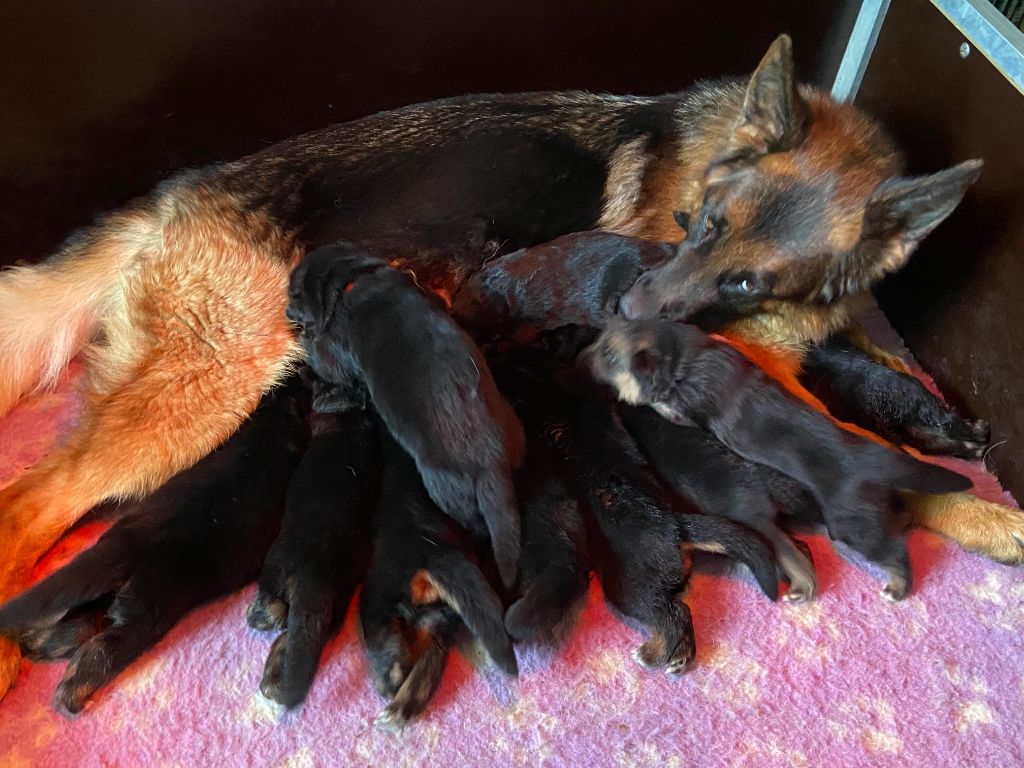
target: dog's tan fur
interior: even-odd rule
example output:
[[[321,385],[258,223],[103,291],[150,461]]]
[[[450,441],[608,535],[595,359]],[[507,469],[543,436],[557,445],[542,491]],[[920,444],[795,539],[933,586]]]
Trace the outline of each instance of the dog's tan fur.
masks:
[[[83,261],[68,261],[71,271],[54,284],[41,279],[35,294],[25,290],[24,272],[14,274],[23,298],[43,313],[55,306],[64,311],[78,302],[73,337],[96,340],[88,350],[89,374],[82,420],[66,444],[0,494],[0,541],[6,542],[4,557],[0,559],[0,601],[23,588],[33,564],[78,517],[103,499],[141,497],[214,449],[237,429],[267,390],[282,378],[299,353],[284,315],[289,261],[297,256],[285,238],[277,236],[263,223],[248,222],[200,195],[163,201],[150,212],[111,218],[104,226],[118,228],[105,234],[118,245],[89,253]],[[0,647],[0,691],[6,690],[17,672],[17,649],[8,643]],[[35,367],[48,372],[55,361],[51,356]],[[133,259],[125,257],[130,242],[139,246]],[[60,293],[73,282],[77,292]],[[85,289],[94,302],[86,307]]]

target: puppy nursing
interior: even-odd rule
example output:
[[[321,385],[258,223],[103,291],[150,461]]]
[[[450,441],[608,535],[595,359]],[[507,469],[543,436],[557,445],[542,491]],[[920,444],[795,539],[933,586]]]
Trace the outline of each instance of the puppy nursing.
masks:
[[[369,560],[370,518],[378,490],[379,462],[376,423],[359,401],[358,392],[333,390],[315,381],[310,441],[289,483],[281,532],[269,552],[259,578],[259,591],[247,614],[248,625],[260,630],[285,629],[271,647],[260,686],[263,695],[287,707],[294,707],[306,697],[326,642],[342,622],[353,593],[364,576]]]
[[[0,629],[42,657],[72,659],[54,697],[56,706],[69,714],[79,713],[96,692],[163,637],[178,620],[202,603],[238,589],[254,578],[279,527],[286,485],[301,448],[304,417],[299,408],[302,397],[294,383],[268,395],[252,416],[226,444],[131,509],[97,543],[66,566],[0,608]]]
[[[318,376],[332,383],[364,382],[374,406],[390,432],[414,458],[430,497],[443,511],[475,533],[487,533],[504,583],[514,582],[519,551],[520,530],[511,473],[521,463],[525,449],[521,423],[498,390],[478,348],[437,302],[423,293],[410,276],[351,246],[339,245],[310,252],[291,276],[289,318],[301,327],[301,341]]]
[[[632,404],[650,405],[666,418],[683,425],[693,423],[713,433],[723,444],[748,460],[771,467],[801,483],[815,495],[831,538],[846,544],[882,567],[889,577],[883,594],[890,599],[901,599],[909,592],[911,577],[905,539],[906,521],[893,511],[893,490],[910,490],[927,493],[943,493],[964,490],[971,485],[965,477],[837,428],[829,419],[791,397],[736,350],[707,336],[693,326],[657,320],[629,322],[615,318],[584,355],[595,377],[614,386],[620,398]]]
[[[502,603],[475,561],[473,539],[439,510],[427,493],[413,459],[385,430],[381,430],[381,493],[374,518],[373,559],[361,592],[359,613],[362,636],[374,686],[389,703],[376,722],[380,728],[399,731],[424,708],[439,683],[447,653],[457,629],[464,623],[500,668],[512,676],[518,673],[512,644],[504,628]]]

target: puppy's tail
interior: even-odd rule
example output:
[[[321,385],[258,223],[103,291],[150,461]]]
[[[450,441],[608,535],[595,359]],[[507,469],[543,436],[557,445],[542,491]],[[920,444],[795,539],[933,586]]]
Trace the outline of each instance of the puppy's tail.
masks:
[[[574,618],[581,597],[585,594],[587,586],[587,574],[570,564],[554,563],[544,570],[527,585],[522,597],[511,605],[505,615],[505,626],[510,636],[517,642],[528,641],[553,635],[560,626]]]
[[[930,494],[940,494],[962,492],[972,488],[972,483],[967,477],[939,465],[919,460],[908,454],[875,446],[875,450],[885,450],[892,455],[888,475],[892,486],[898,490],[913,491]]]
[[[431,585],[436,591],[440,600],[453,609],[483,646],[497,666],[510,675],[518,675],[518,667],[511,640],[505,630],[502,603],[477,566],[471,563],[459,552],[450,550],[434,558],[427,568],[427,577]]]
[[[113,591],[128,578],[135,567],[136,558],[131,554],[139,549],[130,538],[120,536],[114,530],[104,535],[93,547],[79,555],[67,565],[0,607],[0,631],[44,627],[56,622],[70,610]]]
[[[521,542],[520,520],[512,481],[508,472],[488,472],[476,482],[477,504],[487,528],[495,561],[502,580],[506,587],[511,587],[517,576]]]
[[[725,555],[745,565],[751,570],[764,594],[774,601],[778,599],[778,583],[776,559],[768,543],[756,532],[729,520],[697,514],[681,514],[678,518],[678,527],[681,540],[690,543],[697,549]]]
[[[111,215],[97,226],[73,237],[56,257],[37,265],[12,267],[0,273],[0,416],[7,412],[26,394],[53,385],[69,361],[96,336],[105,317],[116,311],[124,296],[123,273],[133,260],[149,248],[159,246],[159,228],[155,218],[141,211],[128,211]]]

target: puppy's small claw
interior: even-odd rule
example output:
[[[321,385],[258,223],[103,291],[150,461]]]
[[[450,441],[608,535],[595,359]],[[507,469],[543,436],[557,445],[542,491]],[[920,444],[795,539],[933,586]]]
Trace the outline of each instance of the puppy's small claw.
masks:
[[[782,598],[783,602],[794,604],[799,604],[812,602],[816,600],[816,592],[813,588],[802,587],[793,588],[791,587]]]
[[[393,703],[387,706],[376,718],[373,725],[379,730],[397,735],[401,735],[408,723],[408,721],[401,714],[397,705]]]
[[[890,583],[885,586],[881,592],[883,598],[888,601],[893,603],[903,601],[908,595],[910,590],[908,586],[904,584],[894,584]]]

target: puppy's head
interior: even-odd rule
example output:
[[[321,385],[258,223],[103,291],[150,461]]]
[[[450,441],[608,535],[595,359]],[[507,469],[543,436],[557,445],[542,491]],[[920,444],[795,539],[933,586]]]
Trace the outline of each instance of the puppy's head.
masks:
[[[340,243],[317,249],[307,254],[291,276],[289,290],[289,304],[286,310],[286,317],[297,326],[303,338],[317,338],[327,331],[350,295],[354,293],[359,282],[374,274],[388,269],[387,263],[348,243]]]
[[[595,342],[581,353],[580,359],[590,370],[596,379],[613,387],[621,400],[631,404],[654,404],[661,401],[674,384],[684,373],[687,362],[705,337],[695,327],[661,320],[628,321],[620,317],[613,317]]]

